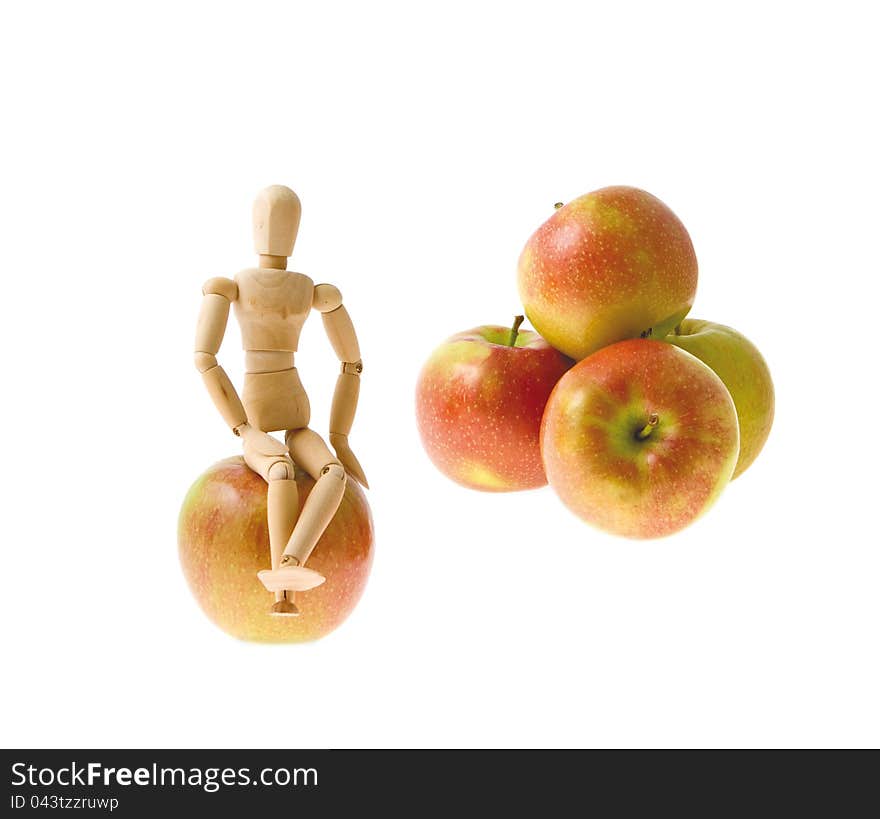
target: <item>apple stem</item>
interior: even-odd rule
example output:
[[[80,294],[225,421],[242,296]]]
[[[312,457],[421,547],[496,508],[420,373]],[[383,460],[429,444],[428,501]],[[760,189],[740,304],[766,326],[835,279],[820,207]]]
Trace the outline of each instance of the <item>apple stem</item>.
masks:
[[[515,345],[518,335],[520,325],[524,322],[524,315],[519,315],[515,316],[513,324],[511,328],[508,342],[508,346],[513,347]]]
[[[636,435],[638,440],[644,440],[649,437],[652,432],[659,422],[659,417],[656,413],[652,413],[647,423]]]
[[[558,202],[554,203],[554,209],[557,210],[561,209],[564,205],[564,203],[562,202]]]

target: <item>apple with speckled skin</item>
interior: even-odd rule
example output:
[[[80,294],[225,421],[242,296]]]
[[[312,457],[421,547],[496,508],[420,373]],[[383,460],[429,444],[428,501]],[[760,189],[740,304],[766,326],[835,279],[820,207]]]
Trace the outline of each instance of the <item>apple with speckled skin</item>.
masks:
[[[518,317],[512,329],[490,324],[453,335],[435,350],[419,373],[416,389],[416,414],[419,431],[427,454],[441,472],[463,486],[484,491],[512,491],[536,488],[546,484],[539,446],[539,430],[544,407],[553,387],[573,362],[554,349],[534,331],[518,330],[522,317]]]
[[[766,442],[773,422],[775,406],[775,393],[769,369],[762,355],[755,345],[733,328],[703,320],[687,319],[664,339],[694,355],[710,367],[722,380],[733,398],[739,420],[740,434],[740,452],[733,478],[738,477],[754,462]]]
[[[633,187],[619,186],[604,188],[582,196],[561,207],[528,239],[518,262],[518,289],[528,318],[537,331],[556,348],[577,361],[607,345],[624,339],[644,337],[662,338],[687,315],[693,303],[698,277],[697,260],[688,232],[678,218],[662,201],[645,191]]]
[[[542,422],[541,445],[548,481],[565,504],[582,519],[609,533],[632,538],[654,538],[669,535],[686,527],[713,503],[732,477],[739,450],[738,422],[733,400],[720,378],[703,361],[672,345],[655,340],[637,339],[612,344],[578,363],[557,384],[548,402]]]
[[[311,591],[296,594],[299,617],[279,617],[269,614],[275,596],[267,593],[256,572],[271,567],[266,510],[267,486],[263,479],[247,467],[242,457],[232,457],[214,464],[195,481],[186,496],[179,516],[178,531],[179,556],[183,572],[192,592],[205,614],[222,630],[242,640],[281,643],[303,642],[317,639],[333,631],[350,615],[365,588],[373,557],[373,523],[367,500],[357,481],[349,478],[338,510],[318,542],[306,565],[324,575],[326,582]],[[315,481],[298,468],[295,475],[301,508]]]

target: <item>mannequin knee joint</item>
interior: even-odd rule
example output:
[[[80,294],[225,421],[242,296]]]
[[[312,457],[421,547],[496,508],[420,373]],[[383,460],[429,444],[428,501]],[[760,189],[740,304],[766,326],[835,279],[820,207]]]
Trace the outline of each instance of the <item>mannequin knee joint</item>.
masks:
[[[326,476],[335,478],[344,481],[346,477],[345,471],[341,464],[337,463],[331,463],[324,466],[321,472],[321,476],[322,478]]]
[[[294,476],[294,469],[291,461],[284,459],[276,462],[271,465],[266,475],[270,481],[279,480],[291,480]]]

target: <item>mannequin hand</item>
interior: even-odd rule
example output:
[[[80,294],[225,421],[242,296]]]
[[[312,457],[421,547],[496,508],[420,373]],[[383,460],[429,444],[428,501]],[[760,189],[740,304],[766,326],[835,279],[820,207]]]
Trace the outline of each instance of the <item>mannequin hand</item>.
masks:
[[[249,451],[266,456],[279,456],[288,454],[288,447],[269,434],[261,431],[252,427],[248,424],[239,425],[236,430],[242,439],[245,451]]]
[[[364,487],[370,488],[363,470],[358,460],[352,451],[349,445],[347,436],[337,433],[330,433],[330,442],[334,449],[339,460],[347,471],[361,483]]]

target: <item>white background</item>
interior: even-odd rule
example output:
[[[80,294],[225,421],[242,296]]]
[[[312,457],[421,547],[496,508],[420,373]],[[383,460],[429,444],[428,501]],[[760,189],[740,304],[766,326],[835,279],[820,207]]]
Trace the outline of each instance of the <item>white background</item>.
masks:
[[[877,387],[878,194],[877,49],[870,3],[650,4],[574,3],[392,3],[104,4],[6,4],[0,22],[3,112],[0,188],[4,447],[0,627],[2,631],[2,742],[9,746],[844,746],[880,743],[877,512],[880,399]],[[412,394],[419,365],[445,336],[476,324],[507,323],[518,308],[514,269],[521,246],[557,202],[608,184],[636,184],[663,198],[690,228],[701,266],[694,316],[734,325],[761,347],[776,378],[778,418],[764,454],[701,521],[670,540],[636,543],[601,536],[570,515],[550,491],[492,496],[460,489],[435,471],[419,447]],[[359,608],[340,630],[314,645],[272,647],[236,642],[207,622],[188,593],[176,559],[176,518],[184,492],[204,467],[239,450],[205,393],[190,356],[202,282],[253,264],[249,209],[255,192],[271,182],[294,186],[305,208],[292,267],[340,286],[359,330],[366,367],[352,445],[367,469],[378,540],[373,576]],[[305,330],[298,363],[312,397],[314,426],[324,433],[337,363],[315,319]],[[237,329],[231,330],[220,359],[237,380],[243,371]]]

